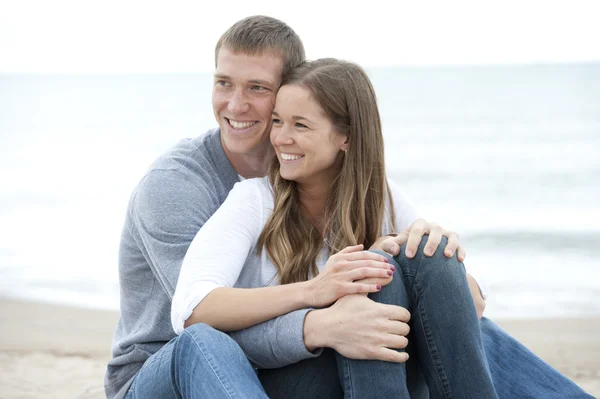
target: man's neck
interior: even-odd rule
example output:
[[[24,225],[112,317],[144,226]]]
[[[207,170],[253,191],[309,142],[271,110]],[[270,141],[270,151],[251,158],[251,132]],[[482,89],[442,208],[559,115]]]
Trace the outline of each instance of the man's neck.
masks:
[[[267,174],[269,165],[275,152],[269,144],[264,150],[249,154],[236,154],[231,152],[226,148],[224,148],[227,157],[238,174],[245,178],[263,177]]]

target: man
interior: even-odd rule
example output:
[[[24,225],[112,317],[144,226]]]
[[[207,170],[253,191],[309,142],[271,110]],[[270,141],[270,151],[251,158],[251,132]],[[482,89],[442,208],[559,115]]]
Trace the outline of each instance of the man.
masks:
[[[386,342],[386,334],[369,321],[381,315],[383,306],[364,297],[360,316],[349,306],[333,306],[329,309],[314,311],[307,309],[290,313],[229,336],[202,325],[191,326],[180,336],[174,335],[170,320],[170,307],[182,261],[191,241],[202,226],[219,207],[240,177],[249,178],[265,175],[272,153],[269,141],[270,120],[276,93],[284,73],[304,60],[303,46],[297,35],[281,21],[266,17],[250,17],[236,23],[222,36],[216,47],[216,68],[213,95],[213,109],[220,128],[194,139],[185,140],[157,159],[132,193],[121,240],[119,262],[121,297],[121,314],[113,341],[113,359],[109,362],[105,379],[106,395],[110,398],[137,397],[145,398],[194,397],[196,391],[209,398],[232,397],[263,398],[266,394],[251,364],[264,368],[279,368],[317,357],[322,351],[317,347],[330,347],[341,352],[350,351],[358,358],[376,359],[373,340],[358,340],[357,332],[370,333],[383,346],[394,347]],[[425,253],[434,252],[443,235],[449,236],[449,243],[445,248],[446,256],[452,256],[458,249],[460,261],[464,256],[455,235],[446,233],[438,227],[419,221],[410,232],[393,242],[397,253],[400,244],[408,240],[407,251],[415,252],[423,234],[430,233]],[[333,316],[346,322],[342,325],[329,322]],[[294,387],[285,384],[281,389],[293,391]]]

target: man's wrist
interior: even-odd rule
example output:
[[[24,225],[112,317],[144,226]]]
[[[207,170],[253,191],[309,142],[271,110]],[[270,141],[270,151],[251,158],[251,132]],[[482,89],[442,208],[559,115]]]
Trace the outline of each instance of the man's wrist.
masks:
[[[304,336],[304,343],[308,351],[312,352],[319,348],[326,347],[326,333],[327,329],[323,328],[325,323],[326,318],[323,317],[323,313],[326,312],[326,309],[316,309],[307,313],[304,322],[303,332]]]

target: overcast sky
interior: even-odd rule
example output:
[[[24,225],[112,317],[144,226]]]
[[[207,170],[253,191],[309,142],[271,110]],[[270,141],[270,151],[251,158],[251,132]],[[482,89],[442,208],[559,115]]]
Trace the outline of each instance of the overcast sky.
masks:
[[[295,29],[304,41],[308,58],[337,57],[356,61],[367,67],[405,65],[475,64],[591,61],[600,61],[600,1],[505,0],[501,1],[469,0],[437,1],[335,1],[291,0],[262,1],[238,0],[208,1],[46,0],[0,0],[0,72],[95,73],[205,72],[213,70],[213,50],[218,37],[234,22],[248,15],[263,14],[282,19]]]

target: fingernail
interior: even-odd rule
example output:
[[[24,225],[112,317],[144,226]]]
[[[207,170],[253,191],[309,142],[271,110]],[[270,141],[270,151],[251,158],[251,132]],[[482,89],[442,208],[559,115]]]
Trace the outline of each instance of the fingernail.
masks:
[[[383,261],[386,263],[389,263],[388,259],[386,258],[385,257]]]
[[[390,264],[390,268],[392,272],[395,272],[396,270],[395,266],[391,265]]]
[[[377,291],[381,290],[381,286],[380,285],[376,285],[376,287]]]
[[[412,250],[407,250],[406,252],[406,256],[410,258],[414,256],[412,255],[414,255]]]
[[[427,256],[431,256],[433,251],[429,248],[426,248],[428,249],[424,249],[426,250],[424,251]]]
[[[387,273],[390,277],[391,276],[393,275],[393,271],[389,270],[388,269]]]
[[[449,257],[453,255],[453,252],[449,250],[447,250],[446,252],[445,250],[445,255]]]

